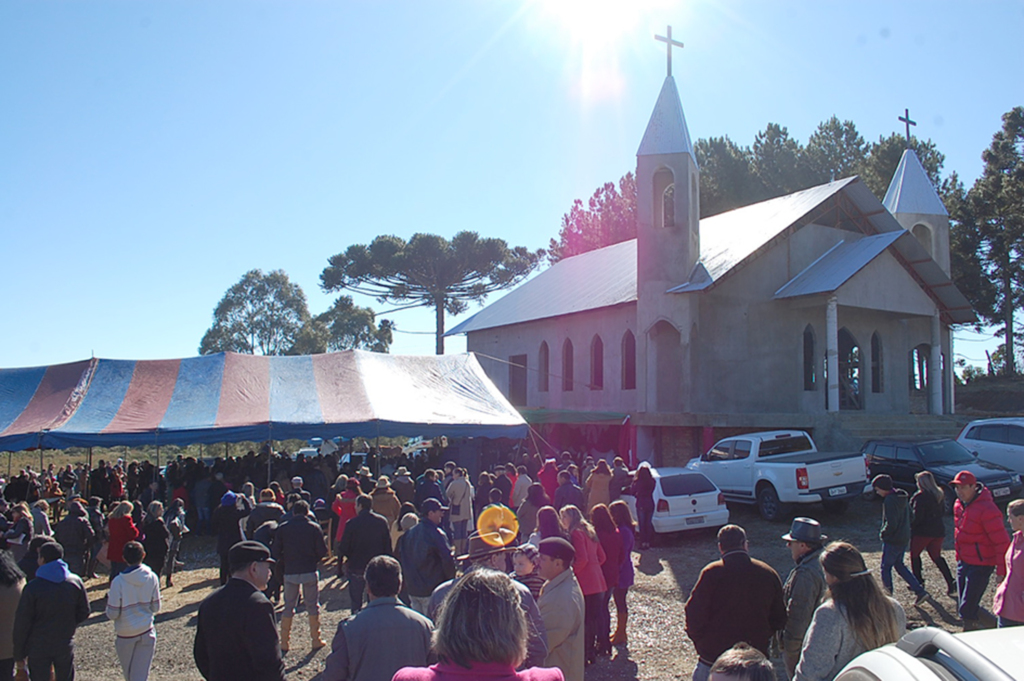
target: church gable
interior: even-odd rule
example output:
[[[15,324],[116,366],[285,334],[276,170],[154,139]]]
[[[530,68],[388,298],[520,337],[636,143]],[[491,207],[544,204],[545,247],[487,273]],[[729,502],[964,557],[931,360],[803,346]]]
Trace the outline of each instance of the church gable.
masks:
[[[839,305],[911,315],[931,316],[935,314],[936,304],[891,253],[885,251],[868,263],[844,283],[835,290]]]

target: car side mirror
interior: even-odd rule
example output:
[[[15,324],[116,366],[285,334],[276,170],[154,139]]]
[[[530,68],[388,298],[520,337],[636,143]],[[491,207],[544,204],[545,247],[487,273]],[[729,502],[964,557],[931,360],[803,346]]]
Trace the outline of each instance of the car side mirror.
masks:
[[[976,451],[971,451],[972,455],[976,458],[979,458],[980,454]]]

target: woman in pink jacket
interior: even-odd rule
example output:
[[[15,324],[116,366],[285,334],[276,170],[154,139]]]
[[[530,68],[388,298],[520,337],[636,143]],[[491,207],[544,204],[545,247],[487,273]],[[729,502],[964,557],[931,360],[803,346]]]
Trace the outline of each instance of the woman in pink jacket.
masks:
[[[1007,510],[1007,517],[1014,532],[1010,546],[1005,554],[1006,575],[994,594],[993,609],[998,618],[998,627],[1019,626],[1024,625],[1024,500],[1019,499],[1010,503]]]
[[[564,681],[564,675],[559,668],[531,668],[515,671],[525,659],[528,626],[518,592],[508,575],[490,570],[472,570],[456,582],[445,599],[437,618],[433,639],[433,648],[439,659],[438,663],[429,667],[404,667],[394,674],[393,681]]]
[[[578,507],[572,504],[562,507],[560,515],[561,523],[575,550],[575,559],[573,563],[573,570],[584,596],[585,608],[584,618],[585,664],[590,664],[596,659],[598,648],[597,638],[600,633],[602,609],[607,607],[604,600],[604,594],[608,589],[602,567],[606,560],[606,555],[593,526],[586,520]],[[607,628],[603,635],[607,636]]]

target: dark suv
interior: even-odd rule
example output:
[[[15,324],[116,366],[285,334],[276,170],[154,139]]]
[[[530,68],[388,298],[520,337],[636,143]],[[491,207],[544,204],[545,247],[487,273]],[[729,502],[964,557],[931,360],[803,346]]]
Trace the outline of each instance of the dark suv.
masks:
[[[937,481],[946,491],[946,509],[951,512],[956,496],[949,483],[960,470],[967,470],[974,474],[979,481],[989,488],[997,502],[1005,502],[1017,497],[1022,488],[1020,475],[1002,466],[979,459],[954,439],[939,439],[926,441],[908,440],[870,440],[861,448],[867,462],[870,477],[880,474],[891,475],[895,485],[912,493],[916,490],[915,474],[923,470],[931,471]]]

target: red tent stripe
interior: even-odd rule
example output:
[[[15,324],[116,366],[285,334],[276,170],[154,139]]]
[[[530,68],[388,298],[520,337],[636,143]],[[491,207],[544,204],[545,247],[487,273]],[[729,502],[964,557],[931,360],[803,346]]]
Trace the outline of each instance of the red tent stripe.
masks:
[[[62,423],[66,416],[63,412],[72,393],[87,370],[91,360],[86,360],[79,362],[49,366],[46,371],[30,402],[5,432],[14,433],[33,433],[52,428]]]
[[[374,419],[375,415],[369,405],[357,364],[357,358],[353,352],[343,353],[321,354],[313,356],[313,370],[321,411],[325,422],[355,423]]]
[[[172,398],[180,364],[180,359],[168,360],[137,361],[129,387],[115,416],[103,429],[102,433],[135,432],[151,431],[158,428],[163,419]]]
[[[217,427],[237,427],[270,422],[270,357],[227,353],[225,359],[219,406],[216,423]]]

